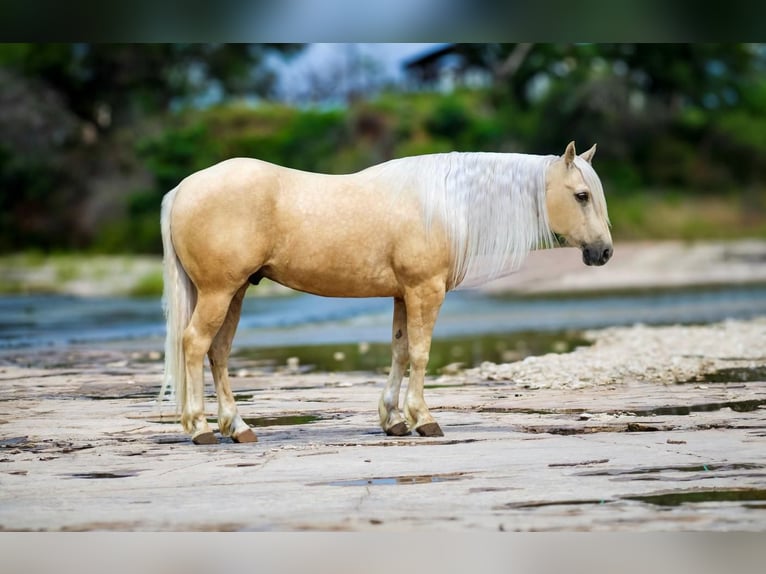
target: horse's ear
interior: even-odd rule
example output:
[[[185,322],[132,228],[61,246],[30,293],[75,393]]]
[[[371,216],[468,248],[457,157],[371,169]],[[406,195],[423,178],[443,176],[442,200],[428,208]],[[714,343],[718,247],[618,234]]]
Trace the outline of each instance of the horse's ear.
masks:
[[[591,148],[580,155],[580,157],[589,163],[592,163],[592,159],[595,154],[597,146],[595,143]]]
[[[576,156],[575,145],[574,141],[571,141],[566,148],[564,155],[564,158],[566,166],[569,167],[573,164],[575,156]]]

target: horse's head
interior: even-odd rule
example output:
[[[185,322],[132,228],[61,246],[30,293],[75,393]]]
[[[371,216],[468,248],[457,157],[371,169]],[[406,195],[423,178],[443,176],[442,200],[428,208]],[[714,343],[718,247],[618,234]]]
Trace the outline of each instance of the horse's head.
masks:
[[[546,175],[546,204],[551,232],[563,237],[567,245],[578,247],[582,250],[583,260],[586,265],[603,265],[609,260],[613,252],[607,208],[602,185],[591,164],[596,149],[596,145],[579,156],[576,155],[574,142],[570,142],[564,154],[550,165]]]

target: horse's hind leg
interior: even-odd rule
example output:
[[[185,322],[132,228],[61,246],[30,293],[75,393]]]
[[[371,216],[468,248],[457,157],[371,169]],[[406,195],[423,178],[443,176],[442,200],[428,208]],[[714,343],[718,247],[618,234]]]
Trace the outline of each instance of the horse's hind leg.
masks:
[[[231,389],[228,374],[228,360],[232,343],[240,317],[242,304],[248,286],[246,283],[235,295],[230,304],[226,318],[212,342],[208,355],[215,384],[218,401],[218,420],[220,432],[225,436],[229,436],[236,442],[253,442],[257,440],[256,436],[239,414]]]
[[[212,444],[218,442],[206,421],[204,409],[204,391],[203,364],[204,358],[227,315],[232,296],[229,292],[211,292],[199,291],[195,308],[190,321],[183,334],[183,343],[186,373],[186,384],[185,401],[182,407],[181,421],[185,430],[190,433],[195,444]]]
[[[405,416],[411,428],[424,436],[443,436],[443,432],[430,413],[423,396],[425,374],[429,356],[433,329],[445,294],[444,282],[437,281],[423,284],[405,291],[405,298],[407,318],[407,328],[409,340],[410,370],[409,381],[405,398],[404,409]]]
[[[409,358],[406,313],[406,308],[403,300],[395,297],[392,333],[392,365],[386,385],[381,395],[378,407],[382,429],[389,435],[396,436],[402,436],[410,433],[406,423],[399,409],[399,400],[400,388]]]

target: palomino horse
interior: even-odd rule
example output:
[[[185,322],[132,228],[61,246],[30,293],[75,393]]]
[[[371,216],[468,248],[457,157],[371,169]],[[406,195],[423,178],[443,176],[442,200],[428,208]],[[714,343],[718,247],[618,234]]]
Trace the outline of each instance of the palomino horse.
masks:
[[[203,359],[208,355],[217,394],[219,432],[240,443],[258,440],[239,414],[229,384],[227,362],[247,287],[265,277],[293,289],[324,296],[393,298],[392,367],[378,404],[381,427],[389,435],[404,435],[413,430],[424,436],[443,436],[424,401],[423,388],[434,324],[447,290],[488,280],[516,270],[530,250],[554,245],[554,233],[581,250],[585,265],[603,265],[613,254],[606,204],[600,180],[590,165],[596,146],[577,157],[573,141],[562,156],[489,153],[455,153],[427,155],[393,160],[350,175],[326,175],[303,172],[252,159],[232,159],[192,174],[164,197],[161,220],[164,249],[164,303],[167,321],[164,391],[173,385],[183,427],[198,445],[218,442],[207,422],[204,410]],[[411,369],[402,411],[399,406],[400,387],[408,363]]]

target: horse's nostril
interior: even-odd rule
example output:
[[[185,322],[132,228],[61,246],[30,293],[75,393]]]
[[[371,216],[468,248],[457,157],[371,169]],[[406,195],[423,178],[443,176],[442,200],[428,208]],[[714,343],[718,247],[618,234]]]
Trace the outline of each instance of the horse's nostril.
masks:
[[[608,247],[603,250],[601,258],[602,262],[606,263],[611,257],[613,253],[613,249],[610,247]]]

